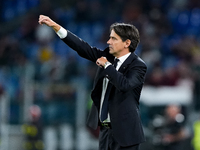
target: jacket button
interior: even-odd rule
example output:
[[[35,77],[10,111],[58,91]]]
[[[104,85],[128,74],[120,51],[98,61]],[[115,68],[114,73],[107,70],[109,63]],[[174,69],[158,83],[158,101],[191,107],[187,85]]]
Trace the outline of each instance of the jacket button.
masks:
[[[109,76],[107,75],[104,77],[109,78]]]

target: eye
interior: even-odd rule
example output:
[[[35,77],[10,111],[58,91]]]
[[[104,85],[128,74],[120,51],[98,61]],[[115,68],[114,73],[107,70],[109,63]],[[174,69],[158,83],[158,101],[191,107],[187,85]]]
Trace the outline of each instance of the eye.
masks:
[[[113,40],[117,40],[117,38],[113,37],[110,38]]]

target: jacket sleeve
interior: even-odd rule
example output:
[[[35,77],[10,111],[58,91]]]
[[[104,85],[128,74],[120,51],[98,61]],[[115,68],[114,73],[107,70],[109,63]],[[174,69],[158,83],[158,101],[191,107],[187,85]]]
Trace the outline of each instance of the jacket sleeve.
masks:
[[[145,78],[146,71],[147,69],[146,65],[142,62],[139,62],[137,59],[138,62],[135,64],[130,65],[125,72],[126,73],[122,73],[118,71],[112,66],[111,65],[106,68],[105,71],[106,76],[108,77],[110,82],[120,91],[125,92],[131,90],[136,87],[142,85],[143,85]]]
[[[83,41],[82,39],[78,37],[74,34],[69,31],[68,30],[67,37],[63,39],[62,39],[68,46],[77,52],[80,56],[93,62],[96,62],[97,59],[103,55],[103,51],[95,47],[90,46],[87,42]]]

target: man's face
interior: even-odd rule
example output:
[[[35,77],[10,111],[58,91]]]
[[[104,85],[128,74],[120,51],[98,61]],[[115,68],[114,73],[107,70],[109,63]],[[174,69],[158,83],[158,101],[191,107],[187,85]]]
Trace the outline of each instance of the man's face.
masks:
[[[109,43],[109,53],[116,57],[119,57],[124,55],[124,53],[127,53],[127,46],[128,48],[126,40],[124,43],[122,40],[120,37],[120,36],[117,35],[113,29],[110,34],[110,38],[107,42],[108,45]],[[129,53],[129,50],[128,51]]]

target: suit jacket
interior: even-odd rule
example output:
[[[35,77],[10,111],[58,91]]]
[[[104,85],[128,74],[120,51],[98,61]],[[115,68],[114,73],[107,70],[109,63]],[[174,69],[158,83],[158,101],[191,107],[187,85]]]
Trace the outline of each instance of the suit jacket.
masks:
[[[144,81],[147,68],[145,64],[142,59],[138,57],[135,53],[131,53],[131,54],[125,61],[121,66],[118,71],[111,65],[104,69],[99,67],[97,71],[96,76],[94,80],[94,87],[91,94],[91,97],[93,101],[93,104],[88,117],[87,124],[90,128],[96,129],[98,125],[99,121],[100,98],[101,98],[103,78],[107,77],[112,84],[112,90],[109,99],[109,111],[113,133],[113,135],[116,140],[122,146],[129,146],[141,143],[145,141],[144,135],[141,122],[139,110],[139,101],[140,95]],[[77,52],[80,56],[89,60],[95,63],[97,59],[103,56],[107,58],[110,63],[114,62],[114,56],[109,53],[109,48],[107,48],[103,51],[95,47],[92,47],[87,43],[82,40],[72,33],[68,31],[67,37],[63,39],[66,44]]]

